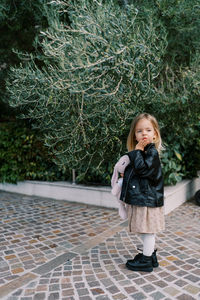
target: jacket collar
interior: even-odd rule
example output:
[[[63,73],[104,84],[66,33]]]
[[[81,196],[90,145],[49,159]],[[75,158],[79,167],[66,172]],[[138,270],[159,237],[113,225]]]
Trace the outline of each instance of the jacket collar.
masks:
[[[153,143],[149,143],[151,144],[147,144],[144,149],[144,151],[146,151],[153,147],[155,147],[155,144]]]

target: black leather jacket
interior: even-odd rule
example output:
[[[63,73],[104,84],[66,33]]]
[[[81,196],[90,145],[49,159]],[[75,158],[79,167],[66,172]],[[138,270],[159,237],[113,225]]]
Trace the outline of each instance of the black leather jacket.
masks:
[[[162,171],[160,162],[159,155],[153,142],[145,147],[144,151],[138,150],[134,150],[128,153],[130,160],[130,164],[126,168],[124,173],[122,189],[120,199],[126,203],[133,205],[140,206],[155,207],[159,207],[164,205],[164,191]]]

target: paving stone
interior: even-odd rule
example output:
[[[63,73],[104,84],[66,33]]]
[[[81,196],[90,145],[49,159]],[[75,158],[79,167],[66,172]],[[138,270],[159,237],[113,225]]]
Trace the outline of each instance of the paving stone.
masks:
[[[97,281],[92,281],[88,282],[88,285],[91,287],[96,287],[100,286],[100,283]]]
[[[46,294],[44,293],[36,293],[33,298],[33,300],[42,300],[46,299]]]
[[[52,278],[50,279],[50,283],[57,283],[61,280],[60,279],[57,275],[55,271],[52,275]],[[60,276],[62,276],[62,272],[61,271]]]
[[[44,291],[42,292],[47,291],[48,291],[48,285],[38,285],[36,289],[37,293],[38,292]]]
[[[108,278],[105,278],[101,280],[101,281],[105,287],[107,287],[113,284],[113,281]]]
[[[13,296],[20,296],[22,294],[23,290],[21,289],[17,290],[17,291],[13,293]]]
[[[74,295],[74,289],[69,289],[65,290],[62,290],[62,296],[70,296]]]
[[[52,293],[48,296],[48,300],[59,300],[60,298],[59,293]]]
[[[180,286],[178,287],[182,287],[188,284],[189,283],[185,281],[180,279],[181,280],[176,280],[178,281],[174,282],[174,284]]]
[[[200,269],[194,269],[196,270],[192,270],[191,272],[196,275],[199,275],[200,277]]]
[[[83,282],[79,282],[81,283],[75,283],[75,287],[78,289],[85,287],[85,283]]]
[[[94,298],[97,300],[110,300],[110,297],[109,297],[105,295],[101,295]]]
[[[177,279],[177,278],[171,275],[167,276],[169,277],[165,277],[165,280],[168,282],[172,282]]]
[[[113,295],[112,294],[112,298],[118,300],[128,299],[127,298],[127,296],[121,293]]]
[[[180,291],[177,289],[171,286],[170,286],[166,288],[165,287],[163,291],[170,295],[171,296],[175,297]]]
[[[146,299],[146,296],[142,293],[137,293],[130,296],[133,297],[131,298],[138,300]]]
[[[59,284],[51,284],[49,287],[49,291],[58,291],[60,288]]]
[[[159,279],[158,277],[152,274],[150,275],[148,275],[144,277],[145,279],[151,282],[156,281]],[[161,278],[162,278],[162,277],[161,276]]]
[[[135,292],[139,292],[138,291],[136,287],[132,285],[133,286],[124,287],[124,290],[129,294],[131,294]]]
[[[199,262],[197,259],[189,259],[184,262],[191,264],[195,264]]]
[[[159,272],[159,276],[162,278],[164,278],[170,275],[171,274],[165,271],[161,271],[163,272]]]
[[[35,290],[33,289],[26,289],[25,293],[25,297],[26,296],[34,295]]]
[[[100,288],[94,288],[92,289],[91,290],[92,294],[95,295],[104,294],[104,291]]]
[[[86,276],[86,279],[89,283],[91,281],[95,281],[96,279],[96,277],[94,276]]]
[[[113,285],[114,286],[107,287],[107,289],[111,294],[115,294],[119,292],[119,288],[118,290],[117,286]]]
[[[182,269],[186,270],[190,270],[194,268],[195,267],[189,264],[186,264],[182,266]]]
[[[77,289],[77,294],[78,292],[79,296],[88,295],[89,293],[88,289],[84,288],[85,289]]]
[[[168,271],[173,272],[179,270],[179,267],[178,267],[174,265],[166,265],[167,272]]]
[[[16,296],[10,296],[5,300],[17,300],[20,299]]]
[[[88,296],[82,296],[78,298],[81,300],[92,300],[92,298],[91,297],[87,295]]]
[[[131,282],[130,280],[129,280],[123,280],[119,282],[120,286],[126,286],[132,283]]]
[[[192,285],[188,285],[183,288],[183,289],[187,291],[191,294],[195,295],[199,293],[200,293],[200,287],[199,287]]]
[[[149,293],[155,290],[156,289],[155,286],[148,284],[143,286],[142,285],[142,289],[147,293]]]
[[[158,281],[154,282],[154,286],[155,285],[159,287],[163,288],[169,285],[165,282],[161,280]]]
[[[160,266],[154,269],[152,273],[134,272],[125,268],[126,261],[137,254],[136,248],[142,245],[137,236],[128,233],[125,223],[121,221],[116,210],[108,209],[49,199],[0,192],[0,218],[1,222],[0,237],[0,296],[5,283],[20,284],[14,288],[11,297],[19,298],[11,300],[29,300],[40,299],[76,300],[102,299],[106,300],[119,299],[158,299],[170,300],[175,298],[180,299],[198,299],[200,292],[199,282],[200,274],[200,247],[199,243],[200,235],[200,212],[198,207],[191,202],[187,202],[166,217],[166,231],[157,235],[158,258]],[[37,269],[37,280],[24,284],[20,282],[22,275],[26,272],[31,272]],[[65,257],[66,253],[74,253],[63,261],[59,257]],[[114,226],[119,226],[119,231],[113,231]],[[103,235],[109,228],[110,236]],[[19,270],[23,271],[13,274],[13,270]],[[4,218],[9,215],[9,219]],[[9,224],[5,221],[9,220]]]
[[[165,296],[165,294],[164,296],[161,292],[157,291],[159,292],[156,292],[149,295],[155,300],[159,300],[165,298],[166,300]]]
[[[138,285],[142,285],[146,283],[146,281],[142,278],[137,278],[139,279],[134,279],[135,284]]]
[[[183,295],[177,296],[177,299],[179,300],[193,300],[197,299],[187,294],[181,294]]]
[[[182,277],[189,274],[188,273],[188,272],[181,270],[179,271],[175,274],[179,277]]]
[[[200,281],[200,277],[192,276],[194,275],[187,275],[189,276],[185,276],[184,279],[187,279],[194,283],[195,282],[196,282]]]

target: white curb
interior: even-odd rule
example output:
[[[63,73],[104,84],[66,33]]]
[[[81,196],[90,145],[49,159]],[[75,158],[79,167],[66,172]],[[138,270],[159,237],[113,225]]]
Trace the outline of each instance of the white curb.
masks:
[[[118,203],[115,198],[111,193],[111,188],[109,187],[95,186],[93,187],[75,184],[72,184],[68,182],[53,182],[31,181],[24,181],[16,184],[0,183],[0,190],[10,192],[23,194],[27,195],[51,198],[58,200],[66,200],[71,202],[75,202],[105,207],[114,208],[118,208]],[[165,186],[165,214],[169,213],[177,207],[189,199],[194,196],[195,192],[200,188],[200,177],[190,180],[184,180],[174,186]]]

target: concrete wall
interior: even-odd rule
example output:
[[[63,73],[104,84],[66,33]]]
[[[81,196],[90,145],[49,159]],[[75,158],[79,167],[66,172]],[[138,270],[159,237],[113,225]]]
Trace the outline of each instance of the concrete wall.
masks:
[[[118,208],[118,203],[115,198],[111,193],[111,187],[93,187],[81,185],[72,184],[67,182],[52,182],[30,181],[26,181],[15,184],[0,183],[0,190],[17,193],[28,195],[31,195],[56,199],[59,200],[64,200],[92,205],[114,208]],[[195,192],[200,188],[200,177],[190,180],[185,180],[179,183],[174,186],[169,186],[165,187],[165,214],[169,213],[177,207],[189,199],[194,196]]]

